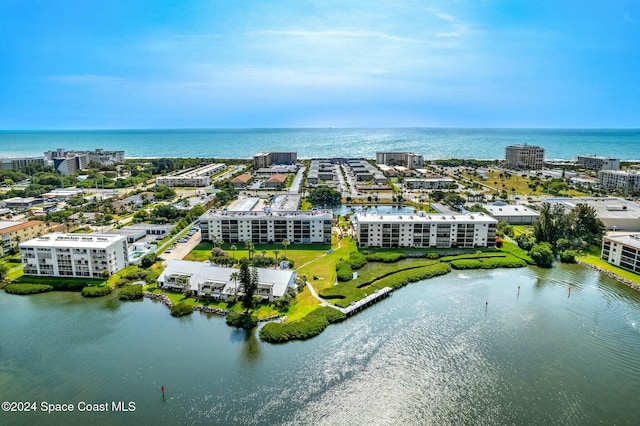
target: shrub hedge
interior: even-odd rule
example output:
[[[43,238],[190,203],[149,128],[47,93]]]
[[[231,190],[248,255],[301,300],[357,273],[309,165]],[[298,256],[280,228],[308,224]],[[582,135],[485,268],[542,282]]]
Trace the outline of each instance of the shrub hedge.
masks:
[[[129,285],[124,287],[119,290],[118,297],[121,300],[138,300],[143,298],[142,284],[135,284]]]
[[[458,260],[454,260],[450,262],[452,268],[460,270],[469,269],[478,269],[482,268],[482,262],[477,259],[462,259]]]
[[[527,264],[524,260],[511,256],[507,256],[503,257],[494,257],[475,259],[457,259],[450,262],[452,268],[460,270],[471,269],[492,269],[500,267],[503,268],[514,268],[527,266]]]
[[[193,311],[192,307],[188,304],[184,302],[179,302],[175,304],[170,308],[170,312],[172,316],[177,317],[189,315],[193,313]]]
[[[105,296],[111,293],[112,291],[111,287],[105,286],[93,287],[87,286],[82,289],[82,296],[87,297],[98,297]]]
[[[342,321],[347,317],[340,311],[330,307],[321,307],[316,309],[301,319],[290,323],[279,323],[271,322],[262,327],[259,333],[261,339],[271,343],[283,343],[292,340],[305,340],[318,335],[330,324]]]
[[[47,292],[53,290],[53,287],[49,285],[37,284],[8,284],[5,288],[6,293],[21,295],[26,295]]]
[[[367,255],[366,258],[367,261],[372,262],[393,263],[406,258],[407,257],[406,253],[402,252],[382,252],[380,253],[375,253]]]
[[[357,251],[351,253],[348,262],[351,264],[351,268],[355,270],[362,268],[367,262],[367,257],[361,253]]]
[[[577,253],[573,250],[565,250],[559,253],[561,263],[576,263],[576,259],[575,258]]]
[[[247,314],[238,312],[229,312],[226,317],[226,321],[227,325],[248,330],[252,329],[258,325],[258,319],[256,315]]]
[[[350,281],[353,277],[353,271],[351,265],[348,261],[341,261],[336,265],[337,277],[338,281]]]

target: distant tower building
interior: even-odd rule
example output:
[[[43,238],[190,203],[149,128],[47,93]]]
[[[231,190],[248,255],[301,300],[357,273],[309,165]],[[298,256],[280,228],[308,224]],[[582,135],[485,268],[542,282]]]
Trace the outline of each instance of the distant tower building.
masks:
[[[537,146],[523,144],[521,145],[511,145],[506,147],[505,158],[505,168],[528,170],[542,170],[544,163],[544,148]]]
[[[262,152],[264,153],[259,153],[253,156],[254,169],[257,170],[261,168],[266,168],[270,167],[275,164],[280,165],[292,165],[296,164],[297,160],[297,152]]]
[[[424,165],[424,160],[422,155],[408,152],[376,152],[376,160],[377,164],[382,164],[390,166],[402,166],[412,170],[422,168]]]
[[[597,170],[620,170],[620,159],[590,155],[576,156],[576,163],[581,166],[588,169]]]
[[[55,169],[61,172],[62,176],[68,176],[82,170],[86,170],[91,162],[107,165],[124,162],[125,158],[124,151],[106,151],[100,148],[93,151],[68,151],[63,148],[59,148],[54,151],[46,151],[43,156],[51,162]]]

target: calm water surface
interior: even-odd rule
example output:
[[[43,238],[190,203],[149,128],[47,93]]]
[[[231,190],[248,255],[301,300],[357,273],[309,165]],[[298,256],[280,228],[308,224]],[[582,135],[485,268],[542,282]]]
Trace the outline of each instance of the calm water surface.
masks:
[[[425,159],[457,158],[504,159],[506,145],[527,143],[544,147],[546,159],[573,159],[576,155],[594,154],[629,160],[640,160],[640,129],[475,129],[433,128],[359,129],[301,129],[201,129],[26,131],[0,130],[0,157],[35,155],[41,156],[43,152],[63,147],[72,150],[91,150],[97,148],[112,150],[124,150],[127,157],[183,157],[248,158],[261,151],[297,151],[300,158],[324,157],[359,157],[374,158],[377,151],[410,151],[424,155]]]
[[[220,318],[196,314],[184,319],[172,318],[165,307],[154,302],[122,303],[113,297],[87,301],[77,294],[54,293],[24,297],[0,293],[0,399],[60,403],[134,401],[136,412],[47,414],[39,413],[0,413],[1,424],[410,424],[635,424],[640,417],[640,298],[637,293],[595,272],[580,267],[560,265],[552,270],[528,269],[460,272],[410,285],[366,311],[308,341],[275,346],[258,341],[254,335],[228,328]],[[164,400],[160,388],[166,386]]]

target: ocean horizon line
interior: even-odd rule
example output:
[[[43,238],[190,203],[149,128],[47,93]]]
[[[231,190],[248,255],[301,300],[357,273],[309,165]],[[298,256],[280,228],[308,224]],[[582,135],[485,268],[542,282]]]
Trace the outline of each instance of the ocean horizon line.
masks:
[[[391,126],[351,127],[322,127],[312,126],[308,127],[298,126],[292,127],[130,127],[124,127],[100,128],[96,127],[80,128],[24,128],[0,129],[0,132],[88,132],[94,131],[98,132],[121,131],[249,131],[254,130],[258,131],[271,130],[281,131],[284,130],[318,130],[322,131],[333,130],[490,130],[557,131],[640,131],[640,127],[511,127],[507,126],[503,127],[498,127],[490,126],[486,127],[478,126],[401,126],[395,127]]]

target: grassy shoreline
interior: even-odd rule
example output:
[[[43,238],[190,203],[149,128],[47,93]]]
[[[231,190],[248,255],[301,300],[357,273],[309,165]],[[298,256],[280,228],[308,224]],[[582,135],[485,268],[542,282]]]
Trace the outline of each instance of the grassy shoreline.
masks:
[[[355,240],[347,236],[331,246],[313,246],[287,247],[287,254],[297,265],[296,271],[299,276],[305,276],[307,281],[324,301],[336,306],[328,306],[313,295],[307,285],[300,291],[286,311],[278,311],[272,304],[262,304],[253,311],[258,319],[267,319],[279,316],[284,321],[267,323],[259,331],[261,339],[273,343],[283,343],[293,340],[303,340],[319,335],[328,325],[347,319],[338,308],[344,308],[372,293],[377,289],[387,286],[397,289],[410,283],[446,274],[456,269],[487,269],[509,267],[522,267],[533,264],[532,259],[514,243],[505,242],[501,249],[461,249],[437,250],[439,258],[424,257],[434,255],[435,249],[378,249],[365,252],[368,261],[353,267],[358,270],[365,265],[369,266],[358,273],[357,277],[339,283],[336,267],[339,263],[349,262],[354,252],[359,252]],[[243,312],[239,302],[232,303],[192,298],[180,293],[166,292],[156,288],[153,282],[159,273],[158,264],[150,269],[146,271],[136,267],[128,267],[108,279],[92,279],[19,276],[7,283],[9,293],[17,287],[24,286],[22,294],[30,294],[42,291],[79,291],[89,286],[91,295],[101,295],[100,287],[115,288],[146,280],[145,291],[165,295],[175,304],[180,303],[190,307],[209,307],[231,312]],[[640,290],[640,276],[602,261],[597,253],[588,253],[577,258],[578,263],[598,270],[633,288]],[[207,246],[199,246],[187,256],[193,260],[202,260],[211,249]],[[281,255],[285,251],[276,244],[268,247],[257,247],[257,250],[280,250]],[[248,254],[246,250],[240,249],[232,254],[238,258]]]

